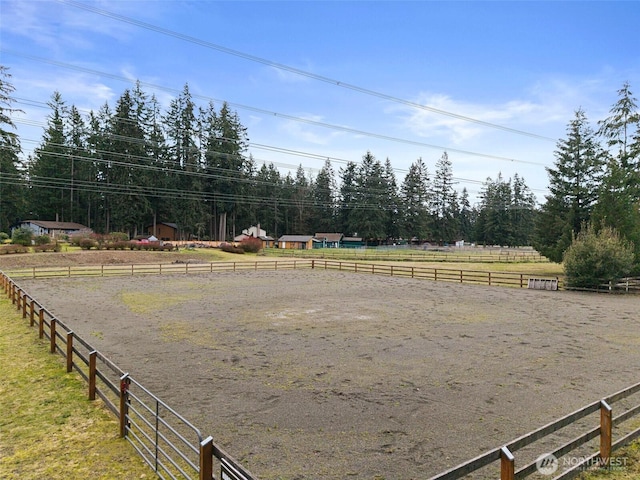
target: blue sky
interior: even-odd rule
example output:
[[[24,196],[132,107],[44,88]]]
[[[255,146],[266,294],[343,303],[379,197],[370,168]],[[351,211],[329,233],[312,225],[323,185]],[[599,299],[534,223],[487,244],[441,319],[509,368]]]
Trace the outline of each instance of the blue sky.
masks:
[[[248,130],[252,153],[258,164],[273,162],[284,170],[302,165],[313,176],[329,157],[336,171],[347,161],[359,162],[367,150],[383,162],[389,157],[400,185],[411,163],[422,157],[432,174],[442,153],[447,150],[459,190],[466,186],[473,196],[487,177],[522,175],[541,202],[548,184],[545,166],[553,166],[556,141],[563,137],[576,109],[583,108],[593,124],[606,117],[620,87],[628,80],[636,97],[640,83],[640,3],[616,1],[524,2],[347,1],[227,2],[201,1],[113,1],[81,2],[101,13],[81,9],[72,1],[0,0],[0,63],[9,67],[19,107],[26,112],[16,120],[26,153],[38,145],[48,110],[42,107],[57,89],[65,101],[84,111],[99,109],[106,101],[113,107],[120,95],[138,79],[146,92],[155,94],[164,108],[187,82],[198,104],[229,102]],[[284,154],[280,149],[302,152],[302,156]]]

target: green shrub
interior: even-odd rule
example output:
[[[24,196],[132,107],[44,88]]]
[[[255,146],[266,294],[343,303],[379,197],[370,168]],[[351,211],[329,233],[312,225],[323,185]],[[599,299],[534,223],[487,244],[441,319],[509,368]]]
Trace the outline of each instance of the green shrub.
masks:
[[[564,254],[563,263],[567,286],[581,288],[596,288],[601,285],[626,276],[632,271],[634,264],[634,245],[622,239],[614,228],[604,227],[597,232],[591,224],[578,234]]]
[[[31,243],[33,236],[33,231],[28,228],[23,227],[14,230],[12,236],[12,243],[20,245],[27,246],[31,245]]]
[[[252,237],[247,237],[240,242],[239,246],[244,252],[253,253],[258,253],[262,248],[262,242],[258,238]]]
[[[3,243],[7,241],[10,237],[6,232],[0,232],[0,243]]]
[[[35,245],[46,245],[51,243],[50,237],[47,235],[40,235],[35,237]]]

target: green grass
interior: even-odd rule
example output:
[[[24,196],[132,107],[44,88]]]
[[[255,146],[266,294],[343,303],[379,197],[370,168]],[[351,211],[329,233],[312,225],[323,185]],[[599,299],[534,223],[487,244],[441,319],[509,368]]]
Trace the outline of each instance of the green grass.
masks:
[[[87,398],[87,386],[77,374],[67,374],[61,356],[48,353],[48,344],[38,339],[37,330],[31,328],[4,295],[0,302],[0,411],[0,478],[4,480],[57,479],[145,479],[158,478],[125,440],[120,438],[118,420],[107,411],[100,401],[91,402]]]

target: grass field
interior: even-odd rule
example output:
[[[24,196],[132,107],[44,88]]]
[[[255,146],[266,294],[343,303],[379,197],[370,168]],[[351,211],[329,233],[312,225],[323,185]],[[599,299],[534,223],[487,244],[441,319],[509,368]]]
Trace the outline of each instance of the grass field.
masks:
[[[46,345],[38,339],[37,332],[31,328],[14,309],[9,301],[3,298],[0,303],[0,410],[3,414],[0,418],[0,479],[9,480],[105,479],[133,479],[156,478],[153,472],[126,441],[120,438],[118,421],[100,403],[87,400],[85,384],[76,374],[66,374],[61,357],[49,354]]]

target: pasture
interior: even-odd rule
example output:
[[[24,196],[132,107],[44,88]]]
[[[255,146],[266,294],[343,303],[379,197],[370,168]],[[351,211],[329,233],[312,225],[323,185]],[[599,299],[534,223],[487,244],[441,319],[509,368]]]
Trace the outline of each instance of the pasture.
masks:
[[[78,333],[217,441],[262,479],[343,478],[425,478],[542,425],[573,410],[637,381],[640,339],[637,297],[523,290],[429,282],[407,278],[358,275],[341,271],[249,271],[184,276],[91,278],[20,281],[21,285]]]

